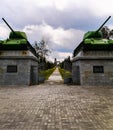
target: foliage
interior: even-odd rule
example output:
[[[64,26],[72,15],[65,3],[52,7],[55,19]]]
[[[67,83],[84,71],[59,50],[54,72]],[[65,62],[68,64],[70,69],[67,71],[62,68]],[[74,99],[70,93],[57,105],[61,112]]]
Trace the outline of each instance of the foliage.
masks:
[[[42,39],[38,44],[36,40],[35,42],[35,46],[34,47],[39,58],[40,57],[42,59],[46,57],[47,56],[49,56],[47,55],[51,52],[50,51],[47,46],[47,42],[46,41]]]
[[[55,64],[53,62],[47,61],[46,62],[46,69],[49,69],[55,67]]]
[[[72,64],[70,56],[68,56],[68,57],[64,59],[65,60],[61,62],[60,65],[61,68],[67,70],[71,72],[72,68]]]
[[[63,69],[59,67],[59,71],[62,77],[62,79],[69,78],[71,78],[71,72]]]
[[[54,64],[52,62],[48,61],[47,62],[46,56],[48,56],[50,52],[49,47],[48,49],[47,41],[43,39],[39,42],[38,44],[36,40],[35,43],[34,47],[36,51],[38,59],[39,59],[39,63],[38,61],[39,65],[39,71],[44,70],[46,70],[54,67]]]
[[[61,66],[59,67],[63,69],[64,67],[64,61],[62,61],[59,66]]]
[[[53,72],[56,68],[56,67],[53,68],[45,70],[39,72],[39,77],[42,76],[47,80],[49,77]]]

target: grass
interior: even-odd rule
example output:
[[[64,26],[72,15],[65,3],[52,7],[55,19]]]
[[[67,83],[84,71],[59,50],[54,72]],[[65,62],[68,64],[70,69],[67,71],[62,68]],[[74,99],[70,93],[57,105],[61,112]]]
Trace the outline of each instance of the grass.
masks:
[[[62,79],[71,78],[71,72],[63,69],[59,67],[59,71],[62,77]]]
[[[46,70],[44,70],[39,72],[39,76],[41,76],[45,78],[45,80],[47,80],[56,68],[56,67]]]

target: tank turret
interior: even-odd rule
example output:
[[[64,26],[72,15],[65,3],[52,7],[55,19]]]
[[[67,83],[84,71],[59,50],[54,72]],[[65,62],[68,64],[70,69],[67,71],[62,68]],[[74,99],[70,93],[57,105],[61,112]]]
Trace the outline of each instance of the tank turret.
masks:
[[[9,37],[9,39],[24,39],[22,38],[27,39],[27,37],[25,33],[26,32],[16,31],[14,32],[10,32]]]

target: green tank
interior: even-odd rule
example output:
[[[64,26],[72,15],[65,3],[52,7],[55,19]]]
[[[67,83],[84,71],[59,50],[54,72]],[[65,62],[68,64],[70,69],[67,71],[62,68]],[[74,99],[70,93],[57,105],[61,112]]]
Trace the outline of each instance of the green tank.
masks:
[[[107,21],[112,17],[110,15],[103,24],[95,31],[89,31],[84,34],[83,40],[74,51],[73,54],[73,56],[76,56],[80,50],[86,51],[95,50],[93,51],[97,50],[95,51],[108,50],[113,50],[113,40],[111,39],[110,38],[111,33],[110,32],[106,27],[103,27]]]
[[[16,31],[14,32],[10,32],[9,38],[5,40],[1,40],[0,43],[0,50],[27,50],[27,42],[26,38],[25,38],[21,37],[24,35],[26,37],[26,34],[23,32]]]
[[[14,31],[11,27],[6,21],[4,18],[2,18],[3,20],[10,29],[11,31],[9,35],[9,38],[5,40],[0,40],[0,50],[9,50],[7,51],[16,50],[30,50],[36,57],[36,52],[34,48],[33,48],[27,39],[27,37],[25,33],[25,32],[18,31]]]

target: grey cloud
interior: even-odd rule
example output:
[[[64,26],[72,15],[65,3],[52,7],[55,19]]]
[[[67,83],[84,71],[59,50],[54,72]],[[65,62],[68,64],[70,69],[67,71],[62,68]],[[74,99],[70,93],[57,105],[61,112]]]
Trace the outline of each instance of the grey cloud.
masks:
[[[94,28],[94,29],[100,25],[98,21],[100,21],[101,18],[96,17],[90,10],[87,6],[86,8],[80,7],[82,8],[75,6],[77,5],[71,5],[70,7],[66,8],[63,10],[58,10],[55,6],[47,7],[40,7],[34,4],[32,5],[28,4],[28,6],[26,1],[24,2],[21,1],[21,0],[17,2],[19,4],[13,3],[6,3],[9,1],[7,0],[3,3],[2,1],[2,9],[1,7],[2,12],[0,12],[0,16],[4,17],[10,22],[13,27],[22,28],[27,25],[35,25],[40,24],[44,21],[48,24],[56,28],[61,27],[62,27],[65,29],[74,28],[87,31]]]

